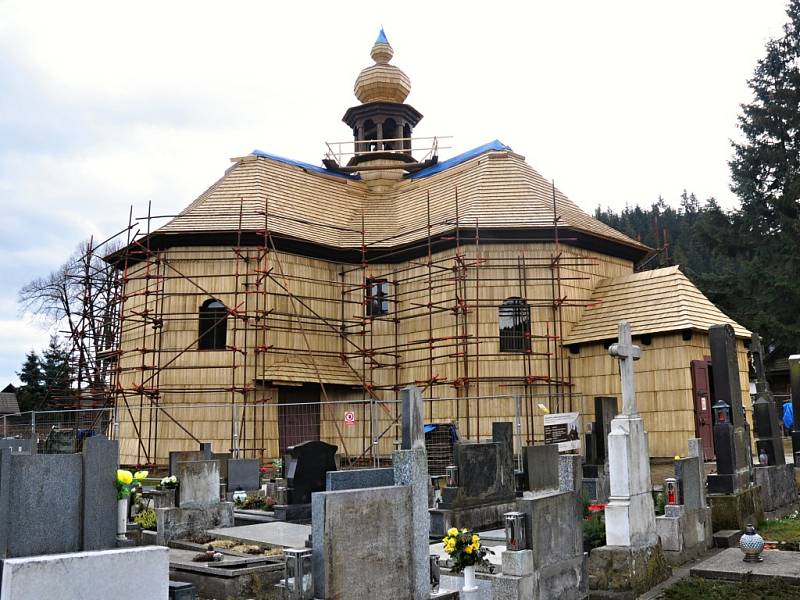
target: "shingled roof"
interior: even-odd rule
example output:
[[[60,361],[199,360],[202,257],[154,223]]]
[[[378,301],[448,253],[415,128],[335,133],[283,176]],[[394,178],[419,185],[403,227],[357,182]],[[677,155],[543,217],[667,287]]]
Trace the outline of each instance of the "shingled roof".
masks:
[[[597,285],[581,318],[563,342],[569,344],[616,339],[619,321],[624,319],[630,322],[633,335],[650,334],[684,330],[707,331],[711,325],[728,323],[732,325],[737,337],[749,338],[751,333],[721,311],[680,271],[678,265],[604,280]]]
[[[553,186],[509,148],[495,141],[463,154],[379,191],[357,177],[347,176],[315,166],[258,152],[238,159],[225,175],[177,216],[155,232],[156,236],[205,233],[229,233],[239,230],[239,206],[243,209],[242,231],[264,230],[263,209],[268,202],[269,229],[273,234],[337,248],[357,248],[361,245],[362,214],[366,244],[372,248],[390,248],[418,242],[427,236],[427,199],[430,195],[432,234],[439,235],[455,227],[457,189],[459,226],[507,229],[553,229]],[[641,255],[647,252],[647,247],[586,214],[560,191],[555,190],[559,227],[573,230],[608,241]]]
[[[19,413],[19,408],[15,393],[2,392],[0,395],[0,414],[14,414]]]

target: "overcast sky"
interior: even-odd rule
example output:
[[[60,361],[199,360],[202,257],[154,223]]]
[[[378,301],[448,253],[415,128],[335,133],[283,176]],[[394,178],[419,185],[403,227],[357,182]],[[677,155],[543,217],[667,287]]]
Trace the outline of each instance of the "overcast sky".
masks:
[[[512,147],[585,210],[649,203],[661,195],[675,204],[683,188],[734,207],[727,167],[739,104],[751,98],[746,84],[768,38],[779,35],[784,18],[784,0],[716,0],[544,2],[214,2],[48,2],[0,0],[0,251],[0,387],[15,378],[27,350],[45,346],[49,333],[20,312],[15,297],[22,284],[55,268],[88,235],[105,236],[126,226],[129,206],[140,216],[152,200],[155,213],[168,214],[180,210],[220,176],[231,158],[258,149],[318,164],[326,141],[347,140],[350,134],[340,117],[356,102],[351,90],[358,71],[372,63],[368,54],[382,23],[396,54],[392,62],[409,74],[413,89],[407,101],[425,115],[414,135],[453,135],[453,149],[441,152],[443,159],[496,138]]]

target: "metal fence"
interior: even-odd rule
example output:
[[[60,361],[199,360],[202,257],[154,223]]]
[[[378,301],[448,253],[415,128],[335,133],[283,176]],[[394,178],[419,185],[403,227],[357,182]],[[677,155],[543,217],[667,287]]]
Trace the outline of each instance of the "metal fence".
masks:
[[[265,459],[282,457],[289,446],[309,440],[321,440],[338,445],[343,467],[380,466],[389,462],[393,450],[399,447],[401,435],[401,406],[397,400],[347,400],[315,402],[214,403],[159,405],[129,401],[114,408],[35,411],[0,417],[0,432],[4,438],[33,439],[39,453],[64,453],[80,451],[83,440],[90,436],[101,434],[120,441],[121,461],[126,464],[166,464],[170,451],[196,449],[199,442],[211,442],[215,452],[229,452],[236,457]],[[436,452],[445,463],[452,454],[446,447],[447,438],[474,441],[491,441],[493,421],[513,421],[514,452],[519,460],[522,447],[541,437],[541,431],[532,431],[534,420],[527,415],[526,406],[543,406],[520,396],[498,395],[477,397],[424,398],[425,423],[451,429],[428,428],[429,443],[441,445],[429,449],[432,457]],[[541,423],[542,409],[537,408],[537,422]]]

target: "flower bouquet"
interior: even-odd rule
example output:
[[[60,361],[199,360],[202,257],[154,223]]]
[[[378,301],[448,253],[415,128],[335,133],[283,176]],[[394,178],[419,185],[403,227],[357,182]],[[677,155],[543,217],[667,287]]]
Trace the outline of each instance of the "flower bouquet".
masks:
[[[133,474],[129,471],[121,469],[117,471],[116,483],[118,500],[129,498],[142,488],[142,482],[148,475],[148,471],[138,471]]]
[[[178,480],[176,476],[172,475],[167,477],[162,478],[159,485],[162,490],[168,490],[177,488]]]
[[[447,532],[446,536],[442,539],[445,551],[453,562],[453,571],[458,572],[464,571],[465,577],[464,590],[476,589],[474,573],[474,569],[476,565],[486,566],[490,565],[485,555],[492,553],[489,549],[482,547],[479,535],[465,529],[450,528]]]

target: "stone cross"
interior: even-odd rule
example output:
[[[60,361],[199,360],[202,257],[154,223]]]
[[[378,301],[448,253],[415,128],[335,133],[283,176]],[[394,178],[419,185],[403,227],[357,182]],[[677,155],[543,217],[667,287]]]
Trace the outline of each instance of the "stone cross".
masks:
[[[640,346],[633,345],[631,335],[630,324],[625,319],[619,322],[618,335],[618,342],[611,345],[608,351],[611,356],[617,358],[620,362],[620,369],[623,405],[622,414],[629,416],[637,414],[635,399],[635,383],[633,365],[633,361],[638,360],[641,354]]]

